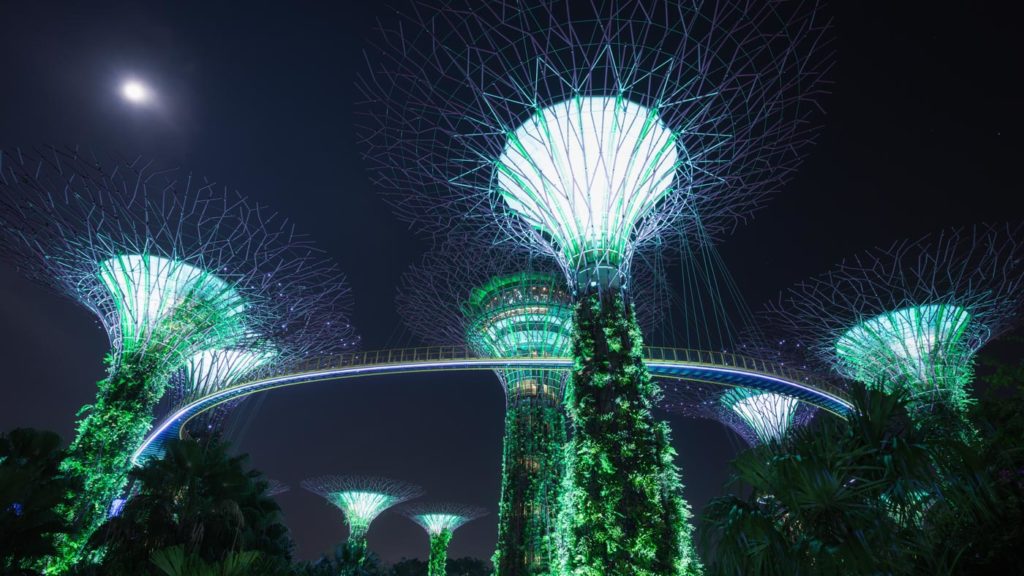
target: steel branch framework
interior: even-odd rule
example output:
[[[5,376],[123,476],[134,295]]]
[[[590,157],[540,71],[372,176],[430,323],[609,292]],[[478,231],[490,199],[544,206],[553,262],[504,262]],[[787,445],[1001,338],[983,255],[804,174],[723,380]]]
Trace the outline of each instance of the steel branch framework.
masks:
[[[765,318],[793,334],[808,338],[813,353],[843,376],[871,386],[907,386],[924,405],[939,399],[960,410],[969,399],[966,387],[973,377],[973,364],[976,351],[1018,321],[1024,299],[1024,245],[1021,225],[981,225],[939,232],[915,241],[898,242],[887,248],[873,250],[848,259],[828,273],[795,286],[781,296],[779,302],[770,305]]]
[[[606,282],[627,271],[635,250],[666,245],[666,236],[691,233],[716,235],[740,223],[790,176],[817,129],[812,121],[831,61],[826,22],[813,3],[644,1],[615,3],[521,2],[512,0],[486,3],[416,3],[397,25],[382,30],[379,42],[369,52],[370,69],[360,81],[368,102],[364,109],[367,155],[400,214],[434,233],[463,228],[489,228],[492,241],[506,240],[557,257],[573,282],[579,277]]]

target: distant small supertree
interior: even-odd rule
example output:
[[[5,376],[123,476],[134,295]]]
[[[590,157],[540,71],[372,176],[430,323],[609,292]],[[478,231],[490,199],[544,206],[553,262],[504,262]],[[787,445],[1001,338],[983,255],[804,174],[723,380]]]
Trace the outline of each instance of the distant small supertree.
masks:
[[[732,388],[696,382],[668,382],[663,385],[664,395],[661,407],[671,412],[697,418],[717,421],[729,427],[750,446],[780,442],[793,427],[807,424],[815,414],[814,408],[792,397],[774,392],[740,387]]]
[[[450,503],[414,503],[402,508],[402,513],[425,529],[430,539],[430,554],[428,564],[428,576],[446,576],[447,549],[453,535],[454,531],[466,523],[486,515],[486,509],[460,504]]]
[[[108,376],[100,384],[95,404],[84,409],[63,470],[82,479],[84,487],[64,513],[79,526],[78,536],[62,543],[50,570],[59,574],[80,557],[82,548],[124,486],[132,454],[150,427],[154,412],[176,371],[190,370],[200,394],[246,374],[279,350],[291,350],[294,339],[309,342],[308,330],[330,339],[330,343],[318,343],[313,349],[348,347],[354,339],[346,317],[351,301],[342,274],[282,218],[216,186],[139,160],[102,160],[70,150],[48,149],[36,152],[16,151],[0,154],[0,256],[33,281],[81,304],[97,316],[109,339]],[[235,350],[235,360],[228,360],[226,350]],[[229,377],[221,369],[230,364]]]
[[[349,475],[328,475],[308,479],[302,482],[303,488],[321,496],[341,510],[349,530],[349,536],[346,544],[359,564],[365,559],[367,546],[366,535],[371,524],[382,512],[396,505],[422,495],[424,491],[418,486],[395,480],[373,476]]]
[[[972,380],[975,354],[983,346],[1019,321],[1024,292],[1024,243],[1021,225],[981,225],[939,232],[915,241],[906,241],[851,257],[828,273],[795,286],[783,294],[778,303],[770,304],[765,319],[796,337],[808,340],[812,353],[842,376],[876,388],[907,387],[915,410],[942,407],[961,414],[969,402],[968,386]]]
[[[650,416],[658,391],[641,362],[642,341],[624,288],[636,253],[662,250],[669,239],[683,235],[704,239],[730,231],[792,174],[815,130],[816,99],[830,65],[827,24],[814,3],[688,2],[669,0],[622,2],[500,1],[486,2],[416,2],[368,53],[369,71],[363,78],[368,155],[399,213],[434,234],[469,229],[493,242],[505,242],[558,260],[576,299],[574,349],[577,364],[565,403],[574,425],[562,527],[565,570],[581,572],[681,574],[698,570],[678,469],[674,468],[668,427]]]

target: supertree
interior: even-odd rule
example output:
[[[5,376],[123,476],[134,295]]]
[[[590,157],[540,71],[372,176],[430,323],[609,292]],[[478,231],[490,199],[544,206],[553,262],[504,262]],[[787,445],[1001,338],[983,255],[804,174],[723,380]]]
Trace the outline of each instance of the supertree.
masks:
[[[975,352],[1017,322],[1024,296],[1024,248],[1021,225],[983,225],[947,230],[913,241],[902,241],[849,258],[825,274],[801,283],[785,292],[777,303],[769,304],[765,317],[782,329],[807,339],[811,351],[824,363],[844,377],[881,389],[906,388],[911,396],[911,410],[920,418],[932,412],[951,413],[959,422],[970,399],[967,387],[972,380]]]
[[[124,487],[132,453],[150,427],[154,410],[176,372],[192,365],[193,375],[205,369],[202,358],[228,350],[260,356],[287,348],[296,334],[333,321],[332,345],[345,348],[353,337],[345,317],[350,303],[343,276],[282,218],[233,194],[218,191],[216,186],[139,160],[102,160],[70,150],[45,149],[37,152],[15,151],[0,156],[0,226],[4,238],[0,254],[31,280],[75,301],[96,315],[110,339],[106,378],[99,383],[96,403],[83,409],[63,470],[83,481],[83,489],[63,511],[79,528],[76,537],[63,540],[49,571],[60,572],[81,557],[83,545]],[[219,379],[209,374],[200,380],[213,387]]]
[[[419,525],[426,531],[430,539],[430,552],[428,564],[428,576],[446,576],[447,549],[454,532],[463,525],[486,514],[486,510],[476,507],[453,503],[415,503],[403,507],[402,513]]]
[[[556,258],[577,299],[573,348],[576,363],[565,402],[574,427],[563,501],[564,566],[571,574],[675,574],[698,570],[667,427],[650,415],[659,392],[642,363],[640,334],[623,290],[635,252],[662,247],[669,236],[690,233],[705,238],[727,231],[744,218],[793,171],[813,127],[808,122],[828,64],[825,27],[816,7],[797,3],[706,2],[693,4],[666,0],[621,3],[517,2],[511,0],[476,4],[416,5],[400,25],[382,32],[382,41],[369,52],[370,70],[364,77],[368,154],[400,214],[439,234],[457,228],[490,229],[493,242],[507,241]]]
[[[362,563],[366,554],[366,535],[371,523],[384,511],[394,506],[422,495],[424,491],[418,486],[399,481],[381,477],[354,475],[326,475],[308,479],[302,482],[303,488],[321,496],[342,511],[349,530],[349,536],[346,545],[358,563]]]
[[[484,357],[569,357],[571,345],[572,304],[564,278],[554,264],[497,250],[477,250],[453,260],[447,246],[428,253],[403,276],[396,307],[413,333],[429,343],[444,345],[468,345],[473,352]],[[502,478],[499,506],[499,531],[494,564],[499,573],[546,573],[556,556],[555,533],[559,487],[563,476],[562,455],[567,438],[562,399],[569,372],[510,367],[495,371],[506,392],[505,436],[503,441]]]

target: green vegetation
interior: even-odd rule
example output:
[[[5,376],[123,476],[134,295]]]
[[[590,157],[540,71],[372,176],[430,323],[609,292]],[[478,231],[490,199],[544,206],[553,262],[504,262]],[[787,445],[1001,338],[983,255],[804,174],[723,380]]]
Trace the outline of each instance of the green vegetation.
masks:
[[[78,491],[80,486],[59,474],[59,465],[64,455],[60,447],[60,437],[55,433],[30,429],[15,429],[8,434],[0,435],[0,544],[0,574],[33,574],[29,569],[56,552],[55,538],[70,535],[72,526],[57,510],[68,493]]]
[[[705,510],[701,531],[709,573],[722,575],[861,574],[993,574],[1024,562],[1024,552],[1019,545],[1024,539],[1024,415],[1024,364],[998,366],[972,416],[980,434],[970,439],[949,432],[944,424],[950,415],[941,411],[929,420],[918,417],[910,391],[899,387],[858,387],[854,392],[855,412],[847,421],[823,417],[810,427],[795,430],[782,445],[757,447],[739,455],[733,464],[733,494],[713,501]]]
[[[573,348],[575,363],[565,403],[575,431],[565,453],[566,467],[560,524],[563,572],[577,576],[616,574],[643,576],[664,576],[700,573],[700,565],[691,543],[690,511],[682,496],[682,487],[667,424],[657,420],[651,412],[661,393],[642,362],[641,334],[631,310],[618,293],[602,299],[597,294],[583,298],[576,308]]]

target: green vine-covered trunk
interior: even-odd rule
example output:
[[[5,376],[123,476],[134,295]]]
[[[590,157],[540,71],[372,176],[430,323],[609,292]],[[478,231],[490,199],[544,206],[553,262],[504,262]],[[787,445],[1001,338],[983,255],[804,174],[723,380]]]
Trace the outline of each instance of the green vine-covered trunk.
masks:
[[[367,553],[367,542],[365,532],[357,534],[351,534],[344,545],[347,557],[356,567],[362,567],[365,562]]]
[[[506,415],[501,495],[499,505],[499,532],[496,552],[493,559],[497,576],[537,576],[550,574],[557,564],[555,540],[556,535],[558,494],[563,473],[562,454],[566,440],[565,420],[557,397],[546,395],[516,395],[510,385],[509,392],[509,404]],[[560,381],[553,388],[561,390]]]
[[[679,470],[675,466],[668,425],[654,417],[652,410],[661,392],[643,364],[641,333],[630,308],[618,293],[584,296],[575,310],[574,367],[565,402],[574,432],[565,452],[566,468],[560,523],[563,573],[575,576],[670,576],[698,574],[702,571],[691,542],[690,510],[683,497]]]
[[[48,573],[57,574],[64,572],[81,559],[88,539],[106,518],[113,500],[121,495],[126,485],[131,455],[141,443],[152,423],[154,409],[167,387],[167,376],[160,368],[159,362],[141,354],[124,356],[106,380],[100,382],[96,402],[80,411],[85,416],[78,421],[76,436],[61,467],[68,476],[81,480],[82,489],[70,496],[61,513],[76,526],[76,534],[58,541],[58,555],[49,563]]]
[[[437,534],[431,534],[430,539],[430,553],[428,567],[428,576],[446,576],[447,548],[452,537],[452,532],[448,530],[444,530]]]

